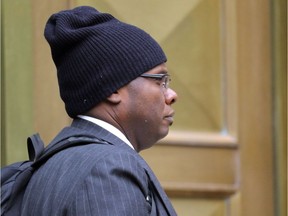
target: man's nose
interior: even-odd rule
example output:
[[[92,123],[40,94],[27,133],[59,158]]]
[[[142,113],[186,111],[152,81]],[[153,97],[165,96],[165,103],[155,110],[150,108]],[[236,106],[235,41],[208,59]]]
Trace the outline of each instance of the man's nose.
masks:
[[[171,105],[176,102],[176,101],[178,97],[177,93],[172,89],[170,88],[168,88],[165,94],[165,101],[167,105]]]

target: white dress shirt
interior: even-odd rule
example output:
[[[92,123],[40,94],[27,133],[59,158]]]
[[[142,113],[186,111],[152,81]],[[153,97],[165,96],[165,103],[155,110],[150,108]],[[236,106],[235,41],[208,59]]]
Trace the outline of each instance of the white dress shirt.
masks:
[[[133,146],[124,134],[118,129],[112,125],[106,122],[96,118],[88,116],[82,115],[78,115],[79,118],[86,120],[98,125],[103,128],[110,132],[119,138],[123,141],[133,149],[135,148]]]

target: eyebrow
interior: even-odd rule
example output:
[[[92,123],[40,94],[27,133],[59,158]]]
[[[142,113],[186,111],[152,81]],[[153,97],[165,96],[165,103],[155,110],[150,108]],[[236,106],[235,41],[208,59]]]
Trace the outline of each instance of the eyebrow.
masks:
[[[155,74],[168,74],[168,71],[161,71],[157,73]]]

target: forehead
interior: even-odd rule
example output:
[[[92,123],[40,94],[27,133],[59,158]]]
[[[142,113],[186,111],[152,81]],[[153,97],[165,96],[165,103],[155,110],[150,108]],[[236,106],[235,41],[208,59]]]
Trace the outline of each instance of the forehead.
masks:
[[[151,74],[157,74],[164,73],[168,73],[168,71],[167,67],[165,63],[161,64],[157,66],[146,72],[144,73]]]

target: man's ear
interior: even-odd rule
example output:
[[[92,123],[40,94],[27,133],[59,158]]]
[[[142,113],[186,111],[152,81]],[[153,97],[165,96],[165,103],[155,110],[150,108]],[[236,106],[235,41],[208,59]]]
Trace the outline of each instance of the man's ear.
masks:
[[[116,91],[113,93],[108,97],[107,98],[106,100],[111,103],[116,104],[120,103],[121,101],[121,97],[118,91]]]

